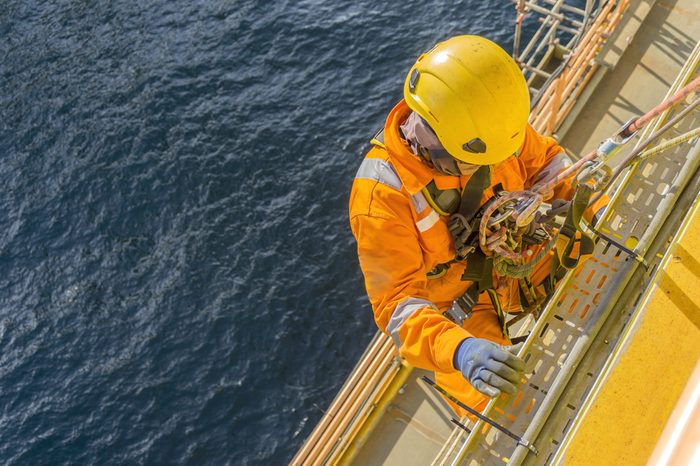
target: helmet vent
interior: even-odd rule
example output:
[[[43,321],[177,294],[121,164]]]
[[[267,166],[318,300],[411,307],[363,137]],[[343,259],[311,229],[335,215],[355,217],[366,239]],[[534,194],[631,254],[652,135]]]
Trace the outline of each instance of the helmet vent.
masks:
[[[409,89],[411,93],[414,93],[420,76],[418,69],[414,69],[411,74],[409,81]]]
[[[479,138],[474,138],[462,146],[463,150],[473,153],[486,153],[486,144]]]

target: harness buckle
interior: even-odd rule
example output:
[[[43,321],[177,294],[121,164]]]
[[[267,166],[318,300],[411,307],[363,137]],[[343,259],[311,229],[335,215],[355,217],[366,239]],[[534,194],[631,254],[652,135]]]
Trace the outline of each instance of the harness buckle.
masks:
[[[522,236],[523,243],[533,245],[537,245],[543,243],[549,239],[549,235],[545,229],[537,223],[531,223],[527,232]]]
[[[472,309],[476,303],[477,300],[469,293],[465,293],[465,294],[454,300],[451,306],[444,314],[451,320],[461,327],[464,321],[468,319],[472,316]]]
[[[474,230],[464,215],[457,213],[451,216],[448,223],[448,229],[451,234],[456,253],[456,260],[461,261],[466,260],[467,256],[475,250],[475,245],[467,244]]]
[[[462,328],[463,322],[471,317],[471,310],[465,312],[461,307],[458,302],[458,300],[454,300],[449,310],[448,310],[443,314]]]

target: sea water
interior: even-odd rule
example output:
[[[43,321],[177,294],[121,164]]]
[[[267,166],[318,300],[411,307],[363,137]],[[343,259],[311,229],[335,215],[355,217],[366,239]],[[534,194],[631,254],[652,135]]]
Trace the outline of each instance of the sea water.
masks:
[[[346,217],[350,185],[371,137],[383,124],[386,114],[401,97],[404,76],[416,57],[440,40],[462,33],[482,34],[510,48],[515,10],[508,0],[442,2],[310,1],[22,1],[4,1],[0,7],[0,332],[0,463],[13,465],[114,464],[286,464],[307,437],[376,331]]]

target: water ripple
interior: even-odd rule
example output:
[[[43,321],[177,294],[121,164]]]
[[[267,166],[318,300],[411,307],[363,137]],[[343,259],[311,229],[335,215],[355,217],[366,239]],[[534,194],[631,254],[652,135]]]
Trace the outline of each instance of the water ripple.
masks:
[[[285,464],[303,442],[375,331],[347,222],[348,191],[368,139],[400,96],[403,76],[415,57],[438,40],[457,33],[481,33],[507,44],[514,13],[510,2],[406,2],[381,8],[366,0],[343,4],[325,1],[269,2],[246,0],[232,4],[176,1],[49,2],[11,1],[0,10],[1,91],[0,96],[0,179],[2,184],[0,227],[0,456],[6,464]]]

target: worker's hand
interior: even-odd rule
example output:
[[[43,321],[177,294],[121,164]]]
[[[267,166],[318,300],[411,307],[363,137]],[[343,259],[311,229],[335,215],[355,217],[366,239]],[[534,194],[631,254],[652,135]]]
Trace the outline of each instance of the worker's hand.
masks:
[[[515,355],[524,343],[512,346],[502,346],[488,340],[472,337],[462,341],[455,352],[454,361],[455,366],[476,390],[492,398],[498,396],[503,392],[515,394],[522,374],[525,368],[525,363]]]

